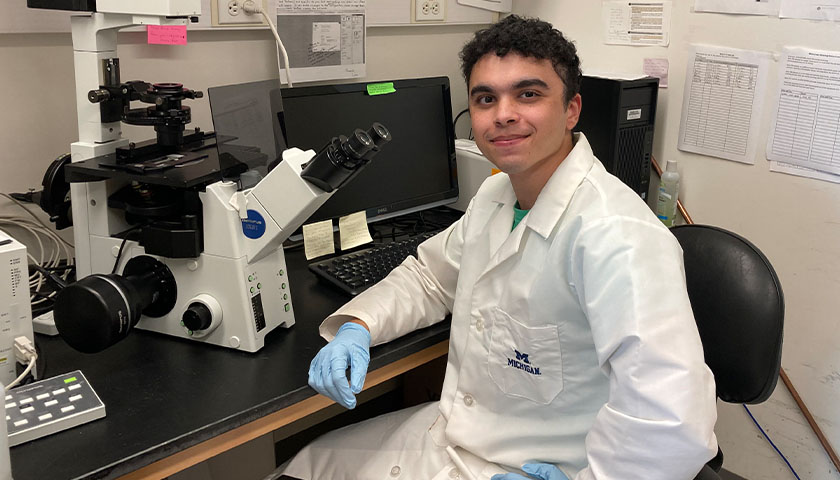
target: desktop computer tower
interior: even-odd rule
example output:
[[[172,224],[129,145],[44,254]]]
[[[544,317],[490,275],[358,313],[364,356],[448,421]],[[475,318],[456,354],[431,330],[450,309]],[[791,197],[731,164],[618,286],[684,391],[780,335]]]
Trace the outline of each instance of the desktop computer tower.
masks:
[[[650,77],[631,80],[584,76],[581,85],[582,109],[579,122],[574,130],[584,133],[591,145],[595,155],[604,165],[608,172],[616,176],[647,201],[650,178],[651,159],[653,144],[654,126],[658,88],[658,79]]]

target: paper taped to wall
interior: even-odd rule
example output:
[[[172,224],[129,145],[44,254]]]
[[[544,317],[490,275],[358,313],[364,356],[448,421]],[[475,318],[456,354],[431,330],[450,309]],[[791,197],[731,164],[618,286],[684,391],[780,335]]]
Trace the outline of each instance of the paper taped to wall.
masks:
[[[365,37],[366,33],[365,0],[278,0],[276,12],[277,16],[276,20],[278,32],[287,49],[290,65],[292,80],[296,82],[354,78],[363,77],[365,73]]]
[[[708,46],[692,45],[689,50],[678,145],[678,149],[745,163],[753,164],[757,145],[757,130],[769,63],[771,57],[769,53]]]
[[[840,0],[781,0],[780,13],[780,17],[785,18],[792,18],[818,20],[840,21]]]
[[[775,16],[779,14],[780,4],[780,0],[695,0],[695,11],[700,12],[708,12],[753,15],[766,15]]]
[[[775,172],[815,179],[840,184],[840,175],[836,175],[811,169],[809,168],[783,162],[769,161],[770,165],[769,170]]]
[[[836,175],[840,173],[840,52],[821,51],[787,47],[783,52],[771,134],[768,141],[767,159],[785,162]]]
[[[512,8],[512,0],[457,0],[457,3],[496,12],[510,12]]]
[[[667,46],[669,42],[669,37],[671,13],[671,1],[625,1],[611,0],[603,3],[602,18],[606,44],[629,45],[652,45]]]

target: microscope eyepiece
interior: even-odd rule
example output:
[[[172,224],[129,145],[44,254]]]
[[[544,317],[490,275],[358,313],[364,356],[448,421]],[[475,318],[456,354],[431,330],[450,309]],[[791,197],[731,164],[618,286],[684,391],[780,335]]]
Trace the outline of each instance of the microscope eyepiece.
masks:
[[[341,143],[342,147],[348,154],[349,159],[354,160],[362,158],[370,149],[374,148],[374,142],[369,135],[360,129],[356,129],[351,136]]]
[[[391,135],[385,126],[378,122],[375,122],[367,131],[368,136],[372,139],[376,147],[380,147],[391,140]]]
[[[358,173],[365,164],[379,151],[379,147],[390,141],[391,135],[385,126],[376,122],[367,132],[357,128],[349,138],[342,135],[333,138],[306,166],[300,176],[328,193],[338,188]]]

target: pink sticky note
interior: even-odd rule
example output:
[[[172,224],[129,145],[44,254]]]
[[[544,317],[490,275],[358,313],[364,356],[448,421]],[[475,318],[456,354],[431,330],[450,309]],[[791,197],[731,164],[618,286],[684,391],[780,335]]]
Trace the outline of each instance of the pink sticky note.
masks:
[[[147,28],[148,44],[177,45],[186,45],[187,41],[187,25],[160,26],[156,25],[148,25]]]

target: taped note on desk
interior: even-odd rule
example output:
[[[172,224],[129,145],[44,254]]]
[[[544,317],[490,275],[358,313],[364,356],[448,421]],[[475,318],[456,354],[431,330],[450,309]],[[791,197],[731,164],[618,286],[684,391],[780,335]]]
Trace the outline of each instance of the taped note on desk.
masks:
[[[335,249],[333,235],[332,220],[324,220],[324,221],[307,224],[302,227],[303,232],[305,255],[306,259],[310,260],[317,257],[334,253]]]
[[[339,218],[339,224],[340,246],[341,250],[346,250],[361,245],[372,242],[372,238],[369,231],[366,219],[366,211],[361,211]]]

